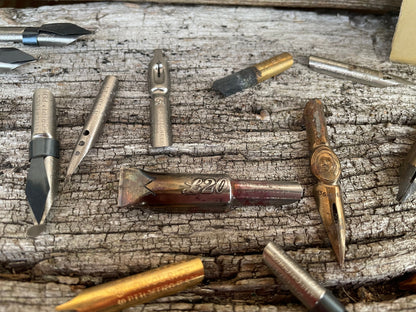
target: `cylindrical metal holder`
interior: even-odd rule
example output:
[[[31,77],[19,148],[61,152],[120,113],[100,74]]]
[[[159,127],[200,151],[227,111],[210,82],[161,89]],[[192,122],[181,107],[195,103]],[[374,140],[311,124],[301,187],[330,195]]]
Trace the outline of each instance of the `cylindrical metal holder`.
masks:
[[[397,76],[386,74],[382,72],[363,67],[348,64],[315,56],[310,56],[308,63],[310,68],[316,71],[336,78],[347,79],[356,82],[375,87],[381,87],[379,88],[403,85],[413,85],[413,83]]]
[[[269,243],[265,248],[263,252],[263,259],[276,276],[310,311],[323,312],[346,312],[345,307],[335,298],[331,292],[320,285],[304,270],[295,262],[279,247],[273,243]]]
[[[176,174],[147,172],[139,169],[123,168],[120,173],[118,206],[137,206],[158,211],[179,212],[225,212],[238,205],[278,205],[289,204],[299,200],[303,194],[303,189],[297,182],[277,181],[254,181],[234,180],[226,175],[218,174]]]
[[[82,312],[109,312],[118,311],[135,305],[144,303],[179,292],[196,285],[202,281],[204,277],[204,269],[202,261],[198,258],[191,260],[169,265],[146,272],[121,279],[87,289],[71,300],[61,305],[56,307],[56,311],[66,311],[68,310]]]

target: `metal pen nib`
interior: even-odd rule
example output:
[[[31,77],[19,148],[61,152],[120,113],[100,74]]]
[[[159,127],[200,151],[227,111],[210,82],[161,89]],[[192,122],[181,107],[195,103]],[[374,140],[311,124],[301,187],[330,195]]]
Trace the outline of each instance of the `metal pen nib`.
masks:
[[[333,249],[340,265],[344,264],[345,250],[346,230],[341,188],[338,183],[341,170],[340,163],[337,157],[329,146],[327,134],[326,123],[322,103],[318,100],[310,100],[306,105],[304,112],[304,118],[311,154],[310,161],[311,171],[318,181],[314,188],[315,199],[321,216],[322,221],[327,233]]]
[[[89,288],[83,291],[73,299],[56,307],[57,311],[97,312],[120,311],[136,305],[146,303],[161,297],[168,296],[180,292],[198,284],[204,279],[204,267],[201,259],[197,258],[192,260],[172,264],[134,275],[100,285]]]
[[[57,193],[57,176],[59,152],[59,143],[56,138],[56,114],[54,98],[51,92],[47,89],[36,89],[34,96],[32,110],[32,139],[30,143],[30,167],[28,172],[26,188],[26,193],[34,219],[35,228],[28,231],[29,236],[36,236],[40,232],[35,227],[44,223]]]
[[[411,149],[404,162],[400,170],[400,178],[399,191],[397,197],[398,201],[402,202],[402,203],[409,199],[416,189],[416,144],[414,144]]]
[[[80,37],[91,33],[90,31],[71,23],[52,23],[50,24],[45,24],[39,27],[0,27],[0,42],[11,42],[22,43],[26,45],[49,46],[65,46],[75,41]]]
[[[170,118],[171,113],[170,110],[169,98],[170,88],[170,78],[167,58],[163,56],[162,50],[158,49],[154,51],[154,57],[149,65],[148,76],[149,91],[152,98],[150,109],[151,117],[151,141],[152,147],[164,147],[172,145],[172,134]]]
[[[346,79],[356,82],[375,87],[381,87],[379,88],[402,85],[414,85],[414,83],[393,75],[385,74],[381,72],[367,68],[348,64],[323,58],[314,56],[309,56],[309,67],[314,70],[337,78]]]
[[[284,52],[262,62],[246,68],[237,72],[215,81],[212,86],[212,89],[217,91],[225,97],[235,94],[277,75],[290,68],[293,64],[293,58],[291,54]]]
[[[270,181],[245,181],[232,179],[225,175],[217,174],[176,174],[147,172],[139,169],[121,169],[120,174],[118,203],[119,207],[128,206],[138,206],[158,211],[179,212],[224,212],[230,210],[233,206],[242,205],[280,205],[292,203],[301,199],[303,192],[302,187],[296,182]]]
[[[12,70],[18,67],[27,63],[35,60],[35,58],[30,55],[15,48],[0,48],[0,73],[4,73]]]
[[[344,306],[335,298],[331,292],[323,287],[317,282],[303,269],[279,247],[273,243],[269,243],[265,248],[263,252],[263,260],[276,276],[305,306],[309,311],[332,312],[345,312],[346,310]]]
[[[67,177],[70,177],[75,171],[92,146],[94,145],[102,131],[102,130],[110,112],[112,105],[118,86],[118,79],[114,76],[106,76],[99,92],[95,100],[95,102],[82,131],[75,147],[67,170]]]

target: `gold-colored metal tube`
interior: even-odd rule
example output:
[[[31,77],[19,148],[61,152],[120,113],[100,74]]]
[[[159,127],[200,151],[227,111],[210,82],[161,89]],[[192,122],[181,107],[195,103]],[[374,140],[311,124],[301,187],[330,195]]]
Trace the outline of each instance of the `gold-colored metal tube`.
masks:
[[[192,260],[169,265],[146,272],[121,279],[87,289],[71,300],[55,308],[58,311],[101,312],[109,312],[118,311],[135,305],[144,303],[182,291],[199,283],[204,279],[204,268],[201,259],[197,258]]]
[[[293,58],[291,54],[285,52],[271,58],[255,65],[255,67],[259,72],[257,79],[258,83],[259,83],[279,74],[291,67],[293,64]]]

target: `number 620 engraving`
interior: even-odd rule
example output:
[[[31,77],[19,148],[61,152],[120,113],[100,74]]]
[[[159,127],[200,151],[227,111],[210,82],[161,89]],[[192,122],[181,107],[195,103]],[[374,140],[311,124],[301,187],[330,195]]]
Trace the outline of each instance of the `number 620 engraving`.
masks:
[[[183,194],[206,194],[221,193],[228,190],[229,186],[229,181],[225,178],[216,179],[212,178],[196,178],[190,182],[185,182],[186,187],[182,191]]]

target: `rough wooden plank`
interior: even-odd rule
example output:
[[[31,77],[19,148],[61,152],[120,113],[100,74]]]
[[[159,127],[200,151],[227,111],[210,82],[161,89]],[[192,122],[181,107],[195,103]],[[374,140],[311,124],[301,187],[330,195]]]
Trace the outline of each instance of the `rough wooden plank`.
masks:
[[[415,90],[407,87],[376,89],[314,73],[301,63],[310,53],[375,68],[411,79],[415,73],[415,67],[388,63],[388,53],[397,17],[347,14],[329,14],[261,8],[185,7],[142,4],[100,3],[18,10],[4,9],[0,11],[0,25],[69,21],[97,30],[94,35],[65,48],[31,48],[14,45],[38,57],[39,61],[0,77],[2,88],[0,96],[0,229],[0,289],[5,293],[0,302],[9,311],[18,311],[28,304],[44,312],[75,295],[73,288],[89,286],[195,256],[203,256],[207,273],[206,283],[189,291],[131,310],[138,311],[192,310],[243,311],[303,311],[302,307],[273,277],[261,260],[261,251],[267,242],[274,241],[282,246],[320,282],[329,287],[354,311],[397,310],[414,307],[416,299],[397,288],[397,281],[403,274],[416,272],[415,201],[399,205],[395,199],[398,188],[398,167],[416,137],[414,107]],[[179,172],[224,172],[236,178],[299,180],[305,188],[305,196],[299,203],[282,207],[240,207],[226,214],[204,214],[184,215],[162,214],[116,207],[118,174],[120,167],[144,167],[149,170]],[[36,87],[50,87],[56,95],[61,153],[60,181],[62,182],[73,148],[98,90],[99,82],[106,74],[116,74],[121,80],[120,89],[109,120],[99,141],[68,184],[61,183],[60,195],[48,218],[47,233],[34,240],[24,238],[31,221],[24,192],[30,134],[31,98]],[[339,267],[331,250],[312,196],[313,179],[308,166],[309,153],[302,117],[303,107],[309,98],[321,98],[327,108],[330,141],[341,161],[348,243],[345,268]],[[146,81],[147,67],[155,48],[163,48],[170,59],[172,83],[172,119],[175,145],[161,154],[149,147],[149,98]],[[209,90],[213,80],[284,51],[294,53],[296,63],[287,73],[224,100]]]
[[[233,5],[282,7],[289,8],[309,8],[314,9],[318,8],[331,9],[346,9],[353,10],[376,11],[380,12],[399,11],[402,0],[347,0],[343,1],[331,0],[320,0],[316,1],[300,0],[227,0],[223,1],[217,0],[130,0],[130,2],[142,3],[145,2],[150,2],[162,4],[199,4],[222,5],[232,6]],[[99,1],[101,0],[21,0],[17,1],[11,0],[7,0],[0,6],[7,7],[29,7],[56,4],[81,3]],[[122,0],[112,0],[115,1],[124,1]]]

